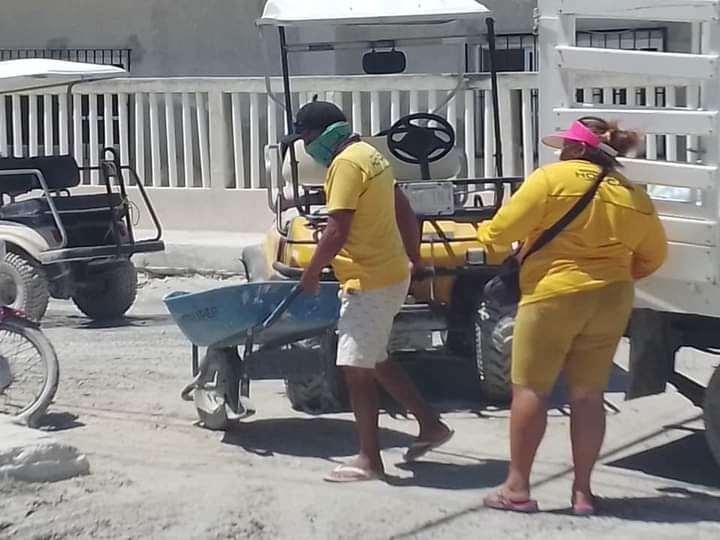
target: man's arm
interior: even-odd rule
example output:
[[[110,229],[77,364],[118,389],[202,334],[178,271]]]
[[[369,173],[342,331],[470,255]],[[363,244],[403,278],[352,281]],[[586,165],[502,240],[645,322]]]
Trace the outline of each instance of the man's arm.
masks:
[[[395,208],[397,225],[401,235],[407,255],[414,266],[420,262],[420,250],[421,232],[417,217],[412,208],[409,201],[400,188],[396,185],[395,190]]]
[[[308,275],[318,276],[325,267],[329,266],[335,257],[342,248],[346,241],[351,227],[354,211],[350,210],[340,210],[329,214],[328,222],[311,260],[305,271]]]

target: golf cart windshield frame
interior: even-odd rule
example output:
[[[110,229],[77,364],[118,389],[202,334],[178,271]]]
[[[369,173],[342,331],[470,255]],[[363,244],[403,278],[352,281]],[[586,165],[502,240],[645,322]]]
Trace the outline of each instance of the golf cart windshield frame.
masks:
[[[258,27],[266,65],[265,74],[266,88],[269,98],[276,102],[285,112],[286,134],[293,134],[293,115],[292,91],[290,81],[289,54],[320,52],[325,52],[342,49],[356,49],[393,48],[401,44],[416,45],[435,43],[442,45],[457,43],[462,45],[479,41],[471,36],[462,36],[452,35],[427,38],[414,38],[355,41],[288,43],[285,24],[258,23]],[[495,162],[497,177],[503,177],[502,149],[500,133],[499,104],[497,77],[495,20],[486,13],[482,17],[485,21],[487,28],[486,40],[488,44],[490,65],[491,95],[493,106],[493,127],[496,143]],[[288,205],[284,204],[285,198],[282,189],[278,189],[277,197],[279,201],[273,200],[272,181],[267,182],[269,205],[277,211],[283,208],[294,208],[303,216],[309,214],[309,206],[303,204],[300,192],[298,165],[295,147],[292,143],[287,149],[289,153],[293,200]],[[275,26],[278,32],[281,58],[281,71],[283,87],[283,99],[278,98],[273,91],[270,79],[270,68],[264,30],[268,26]],[[465,53],[463,52],[461,67],[458,73],[458,84],[436,108],[433,112],[443,109],[462,88],[466,77]]]

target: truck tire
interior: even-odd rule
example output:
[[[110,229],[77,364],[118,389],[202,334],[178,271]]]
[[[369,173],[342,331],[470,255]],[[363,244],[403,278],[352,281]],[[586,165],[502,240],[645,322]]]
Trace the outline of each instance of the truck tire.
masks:
[[[84,314],[94,320],[110,320],[122,317],[134,303],[137,293],[137,272],[131,260],[124,260],[116,264],[91,275],[88,282],[79,287],[72,297],[74,303]]]
[[[46,313],[50,296],[47,278],[41,267],[33,260],[17,253],[7,252],[3,261],[0,262],[0,296],[2,303],[22,312],[35,321],[40,321]]]
[[[286,380],[286,393],[293,409],[308,414],[315,415],[342,412],[348,410],[349,404],[348,392],[342,372],[335,364],[337,348],[337,336],[333,333],[318,339],[307,340],[302,346],[317,348],[318,352],[322,357],[323,372],[305,375],[296,379]]]
[[[706,429],[706,438],[711,451],[717,463],[720,465],[720,366],[715,371],[705,392],[704,405],[704,421]]]
[[[515,320],[515,310],[482,306],[477,312],[475,318],[475,356],[480,382],[480,386],[483,398],[490,403],[503,406],[512,400],[512,387],[510,375],[512,342]]]

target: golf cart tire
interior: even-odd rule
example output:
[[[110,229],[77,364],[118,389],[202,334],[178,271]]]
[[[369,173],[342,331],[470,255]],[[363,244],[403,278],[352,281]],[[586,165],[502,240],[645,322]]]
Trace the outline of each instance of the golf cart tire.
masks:
[[[480,387],[483,399],[490,403],[497,405],[506,405],[512,400],[512,387],[510,375],[512,342],[515,323],[514,318],[514,309],[499,309],[483,306],[477,312],[475,318],[475,355],[480,382]]]
[[[7,252],[1,266],[1,271],[12,277],[16,288],[16,299],[8,306],[22,312],[31,319],[35,321],[40,321],[46,313],[50,297],[48,282],[44,272],[36,262],[20,254],[12,252]]]
[[[85,315],[94,320],[112,320],[122,317],[130,308],[136,299],[138,282],[136,269],[130,260],[123,260],[117,264],[93,275],[88,286],[80,288],[75,292],[72,298],[74,303]]]
[[[704,420],[706,431],[706,438],[711,452],[714,457],[716,462],[720,465],[720,367],[717,367],[705,391],[704,406]]]
[[[318,415],[348,411],[349,403],[348,392],[342,372],[336,365],[337,337],[333,332],[319,339],[318,352],[322,357],[323,372],[305,375],[296,379],[286,380],[286,393],[291,405],[294,410],[311,415]],[[307,340],[317,344],[317,340]]]

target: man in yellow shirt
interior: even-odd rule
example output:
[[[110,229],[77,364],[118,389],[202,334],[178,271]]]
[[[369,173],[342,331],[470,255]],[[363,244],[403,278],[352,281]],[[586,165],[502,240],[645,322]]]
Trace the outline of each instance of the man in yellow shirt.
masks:
[[[352,462],[338,466],[325,478],[330,482],[347,482],[376,479],[385,477],[378,440],[378,381],[396,399],[415,415],[419,423],[419,436],[404,455],[407,461],[414,460],[449,440],[453,433],[428,406],[403,370],[388,360],[387,349],[395,315],[400,311],[408,292],[411,272],[422,269],[419,254],[420,234],[417,220],[408,201],[398,188],[389,163],[379,151],[354,135],[344,113],[332,103],[314,101],[298,111],[295,124],[295,136],[303,139],[306,151],[313,159],[328,169],[325,182],[328,222],[313,256],[301,279],[301,287],[307,292],[317,292],[321,270],[331,264],[341,286],[341,311],[338,326],[338,346],[337,365],[342,367],[349,389],[352,407],[356,418],[360,443],[359,455]]]

